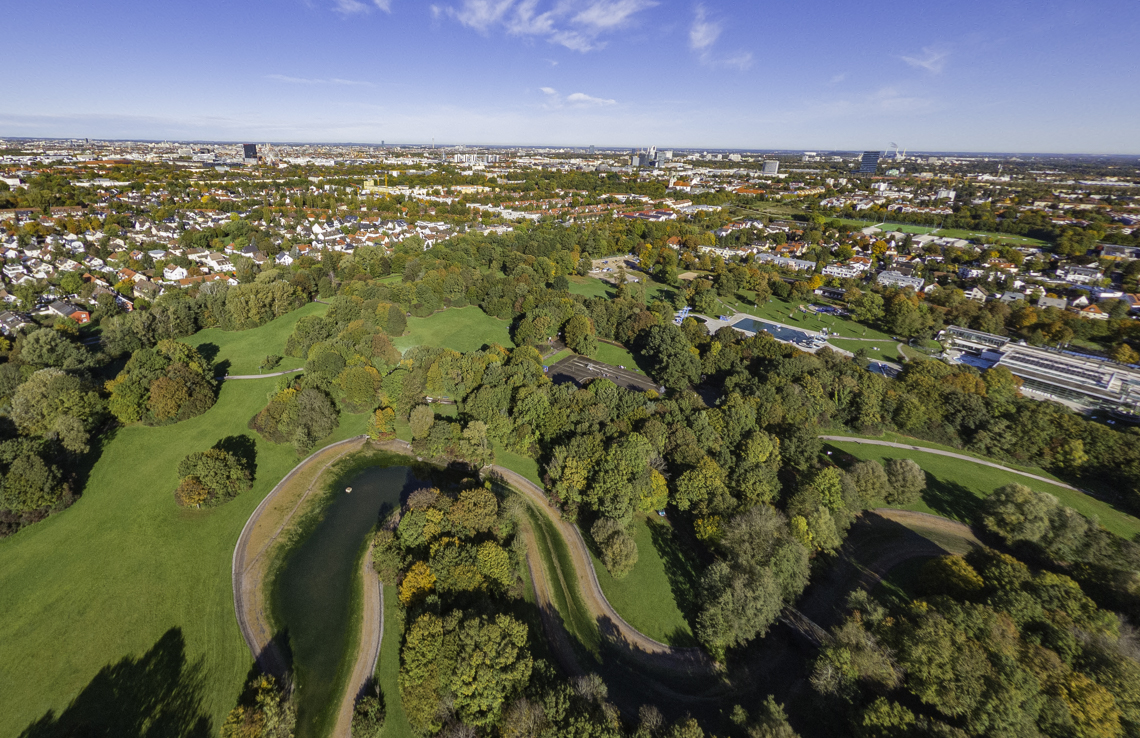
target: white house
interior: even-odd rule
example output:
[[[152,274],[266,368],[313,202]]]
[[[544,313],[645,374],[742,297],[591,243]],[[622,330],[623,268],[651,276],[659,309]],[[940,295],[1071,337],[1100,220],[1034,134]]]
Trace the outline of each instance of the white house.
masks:
[[[163,273],[164,279],[168,281],[175,281],[189,277],[188,276],[188,272],[185,268],[171,264],[165,267]]]

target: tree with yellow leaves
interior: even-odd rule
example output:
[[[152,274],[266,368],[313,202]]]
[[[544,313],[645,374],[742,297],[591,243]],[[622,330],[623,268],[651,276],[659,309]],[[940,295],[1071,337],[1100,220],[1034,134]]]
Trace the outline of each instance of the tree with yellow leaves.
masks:
[[[406,606],[426,595],[435,587],[436,577],[427,564],[421,561],[417,561],[412,564],[399,587],[399,600]]]

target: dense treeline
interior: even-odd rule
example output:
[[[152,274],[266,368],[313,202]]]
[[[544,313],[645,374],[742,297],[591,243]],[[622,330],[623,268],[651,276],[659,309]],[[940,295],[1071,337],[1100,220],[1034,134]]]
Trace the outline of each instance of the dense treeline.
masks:
[[[859,591],[850,617],[833,631],[818,659],[812,681],[828,708],[814,712],[818,721],[830,715],[847,719],[831,728],[869,736],[1132,736],[1140,734],[1140,673],[1134,638],[1113,614],[1099,608],[1072,579],[1062,574],[1032,569],[1010,555],[982,548],[963,557],[949,556],[930,560],[921,577],[922,598],[884,605]]]

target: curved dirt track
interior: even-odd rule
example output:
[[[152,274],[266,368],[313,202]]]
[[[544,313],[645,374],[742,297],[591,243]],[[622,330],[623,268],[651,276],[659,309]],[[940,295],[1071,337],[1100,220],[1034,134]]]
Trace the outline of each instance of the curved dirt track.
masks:
[[[366,436],[360,436],[323,447],[298,464],[262,501],[249,518],[240,535],[233,555],[231,571],[235,611],[241,633],[260,669],[279,678],[285,675],[289,669],[277,647],[272,641],[273,634],[265,608],[262,581],[265,573],[261,566],[263,557],[315,486],[324,470],[357,446],[362,446]],[[290,509],[278,527],[255,550],[251,550],[251,540],[261,518],[272,506],[278,496],[294,478],[312,464],[321,461],[325,462],[297,503]]]
[[[577,526],[563,520],[557,511],[552,508],[543,489],[516,472],[497,465],[490,465],[483,470],[494,473],[510,485],[546,516],[561,534],[569,549],[575,570],[575,575],[585,603],[591,614],[599,623],[608,639],[621,642],[625,649],[651,657],[660,665],[673,668],[712,670],[714,665],[701,648],[694,647],[684,648],[673,647],[646,636],[623,619],[607,600],[600,586],[588,548]],[[528,562],[541,612],[552,615],[556,612],[541,560],[535,558],[536,551],[528,550]],[[393,441],[385,447],[402,449],[404,453],[412,454],[410,443],[402,441]]]
[[[380,653],[384,625],[383,608],[384,604],[382,588],[372,564],[372,549],[370,545],[363,560],[360,573],[363,584],[363,609],[359,647],[355,664],[346,688],[338,714],[338,719],[332,735],[336,738],[349,738],[351,734],[351,722],[356,700],[361,696],[375,672]]]
[[[819,438],[826,441],[845,442],[881,446],[905,450],[910,450],[933,454],[970,462],[1004,471],[1074,491],[1080,492],[1082,491],[1063,482],[1027,472],[1022,471],[971,456],[963,454],[920,446],[864,438],[840,436],[823,435]]]
[[[247,522],[235,548],[232,571],[235,610],[242,635],[261,670],[282,678],[289,668],[273,639],[261,587],[266,572],[257,565],[315,486],[324,471],[344,455],[363,446],[367,436],[360,436],[322,448],[296,466],[264,499]],[[701,648],[676,648],[647,637],[624,620],[608,602],[599,584],[586,543],[575,525],[565,522],[550,505],[543,490],[528,479],[508,469],[493,465],[484,469],[497,475],[520,493],[554,525],[567,543],[584,603],[601,628],[606,639],[623,647],[626,651],[658,667],[687,673],[713,671],[717,668]],[[371,566],[371,556],[366,556],[363,563],[364,605],[360,643],[353,671],[340,706],[334,736],[350,736],[351,715],[355,701],[375,672],[383,635],[383,592]],[[583,673],[568,636],[558,616],[550,582],[533,536],[528,534],[528,566],[548,639],[564,668],[571,674]],[[262,517],[291,480],[313,464],[324,463],[277,529],[252,551],[251,537]],[[414,456],[410,443],[394,440],[379,444],[378,448]]]

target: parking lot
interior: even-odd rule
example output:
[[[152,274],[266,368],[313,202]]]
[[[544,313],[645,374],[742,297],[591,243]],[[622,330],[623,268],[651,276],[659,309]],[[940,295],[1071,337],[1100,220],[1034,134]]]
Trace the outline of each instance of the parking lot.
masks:
[[[616,284],[619,271],[623,267],[626,271],[626,282],[636,282],[640,281],[638,260],[631,256],[615,256],[602,259],[596,259],[592,261],[592,266],[589,276],[597,278]]]
[[[579,356],[571,356],[549,367],[548,374],[554,383],[572,382],[581,387],[591,379],[606,378],[618,385],[635,391],[660,390],[649,377],[633,371]]]

